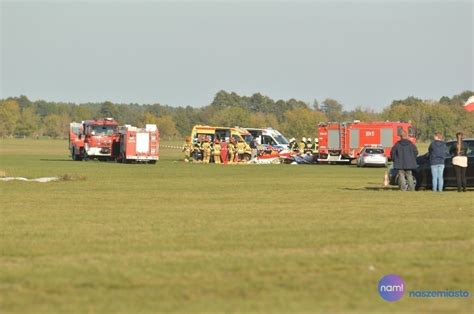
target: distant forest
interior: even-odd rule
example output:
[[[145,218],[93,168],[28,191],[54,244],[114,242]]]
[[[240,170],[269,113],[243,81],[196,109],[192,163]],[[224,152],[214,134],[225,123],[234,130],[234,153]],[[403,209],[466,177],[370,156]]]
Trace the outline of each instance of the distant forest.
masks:
[[[463,105],[470,96],[474,95],[474,91],[466,91],[451,97],[444,96],[438,100],[424,100],[413,97],[394,101],[380,112],[358,106],[353,110],[345,110],[343,104],[333,99],[328,98],[323,101],[310,103],[294,99],[276,101],[259,93],[248,96],[242,96],[233,92],[219,91],[209,105],[199,108],[189,107],[175,107],[158,104],[119,104],[108,101],[101,103],[88,103],[80,104],[39,100],[31,102],[26,96],[12,97],[0,100],[0,137],[34,137],[67,138],[69,123],[99,117],[113,117],[121,124],[129,124],[142,127],[145,123],[157,123],[163,139],[180,139],[189,134],[194,124],[226,126],[259,127],[272,127],[279,130],[288,137],[316,137],[318,123],[329,121],[350,121],[354,120],[367,121],[411,121],[417,129],[417,137],[421,140],[429,140],[435,131],[440,131],[448,138],[453,138],[456,132],[461,131],[467,136],[474,136],[474,113],[464,110]]]

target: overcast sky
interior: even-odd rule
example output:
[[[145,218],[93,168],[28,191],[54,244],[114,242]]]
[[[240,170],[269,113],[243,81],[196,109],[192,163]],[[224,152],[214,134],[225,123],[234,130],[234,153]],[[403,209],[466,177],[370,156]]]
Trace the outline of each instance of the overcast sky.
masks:
[[[295,98],[310,102],[331,97],[343,103],[347,109],[360,105],[380,110],[394,100],[413,95],[425,99],[436,99],[473,89],[473,1],[429,1],[425,0],[396,2],[380,1],[223,1],[219,2],[109,1],[83,2],[1,1],[1,98],[23,94],[34,100],[39,99],[74,102],[98,102],[103,101],[168,104],[174,106],[200,106],[209,104],[216,92],[222,89],[249,96],[257,91],[276,99]]]

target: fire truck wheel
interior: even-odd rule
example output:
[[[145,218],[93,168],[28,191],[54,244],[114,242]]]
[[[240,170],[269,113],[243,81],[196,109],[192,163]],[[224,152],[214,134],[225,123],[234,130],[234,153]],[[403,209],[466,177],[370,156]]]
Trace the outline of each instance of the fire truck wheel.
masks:
[[[244,154],[243,159],[243,161],[250,161],[251,157],[252,156],[248,154]]]
[[[147,163],[152,164],[156,164],[156,160],[151,160]]]

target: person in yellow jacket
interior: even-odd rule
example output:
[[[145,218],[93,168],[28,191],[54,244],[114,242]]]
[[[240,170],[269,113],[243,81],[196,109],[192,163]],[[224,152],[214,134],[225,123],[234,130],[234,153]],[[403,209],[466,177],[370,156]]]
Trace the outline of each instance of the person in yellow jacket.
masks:
[[[305,154],[312,154],[313,149],[313,145],[311,139],[312,138],[308,138],[306,144],[305,150]]]
[[[185,140],[185,145],[184,143],[183,147],[182,152],[183,150],[185,157],[184,155],[184,160],[185,162],[189,162],[191,158],[191,154],[193,150],[193,146],[192,144],[191,137],[187,136]]]
[[[213,153],[214,161],[216,164],[220,164],[221,162],[220,156],[221,150],[220,143],[218,139],[216,138],[214,142],[213,149]]]
[[[302,139],[298,146],[299,150],[298,151],[300,155],[303,155],[305,150],[306,144],[306,138],[304,137],[302,137]]]
[[[238,142],[237,147],[238,161],[242,161],[243,160],[246,147],[246,145],[241,138]]]
[[[235,155],[234,142],[233,138],[230,138],[230,142],[228,146],[228,150],[229,158],[228,162],[229,164],[233,164]]]
[[[210,159],[211,151],[211,147],[209,138],[206,138],[204,142],[202,143],[203,157],[203,163],[209,163]]]
[[[314,154],[318,154],[319,152],[319,140],[318,138],[314,138],[313,151]]]

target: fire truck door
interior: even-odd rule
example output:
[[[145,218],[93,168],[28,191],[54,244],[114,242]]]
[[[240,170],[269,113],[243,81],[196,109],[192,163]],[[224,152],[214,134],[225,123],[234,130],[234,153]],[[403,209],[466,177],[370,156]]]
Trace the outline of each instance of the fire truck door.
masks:
[[[149,133],[137,132],[136,137],[136,152],[139,153],[148,153],[149,149]]]
[[[391,128],[382,128],[381,131],[381,145],[384,147],[392,147],[393,145],[393,129]]]
[[[351,149],[355,149],[359,148],[360,136],[360,129],[351,129],[350,132],[350,147]]]
[[[340,149],[340,141],[339,130],[335,130],[329,129],[328,132],[328,149]]]

